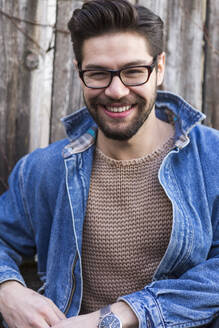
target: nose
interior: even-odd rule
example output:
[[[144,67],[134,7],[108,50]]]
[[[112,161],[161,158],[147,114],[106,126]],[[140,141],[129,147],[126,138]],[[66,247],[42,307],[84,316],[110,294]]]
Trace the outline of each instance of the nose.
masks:
[[[120,99],[123,97],[128,95],[130,91],[129,92],[129,88],[124,85],[118,76],[114,76],[112,80],[110,85],[105,89],[105,95],[111,98],[116,99]]]

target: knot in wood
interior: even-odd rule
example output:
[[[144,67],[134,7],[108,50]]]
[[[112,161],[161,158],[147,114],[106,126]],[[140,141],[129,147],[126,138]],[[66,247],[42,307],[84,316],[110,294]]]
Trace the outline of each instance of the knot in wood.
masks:
[[[39,65],[39,59],[38,55],[32,52],[29,52],[26,56],[25,60],[25,64],[28,69],[31,70],[37,69]]]

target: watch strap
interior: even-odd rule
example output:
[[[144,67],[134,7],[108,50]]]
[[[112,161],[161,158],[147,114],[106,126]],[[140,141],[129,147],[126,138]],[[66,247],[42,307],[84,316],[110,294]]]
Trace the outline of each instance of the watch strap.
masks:
[[[111,310],[110,305],[108,305],[100,309],[100,316],[101,318],[111,312]]]

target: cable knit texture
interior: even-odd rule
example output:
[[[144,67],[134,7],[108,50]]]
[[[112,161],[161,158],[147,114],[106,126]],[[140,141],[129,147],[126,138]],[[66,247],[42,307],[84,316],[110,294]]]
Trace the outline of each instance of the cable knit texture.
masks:
[[[122,161],[109,158],[96,148],[93,165],[87,210],[84,224],[82,257],[83,271],[83,296],[81,314],[97,310],[107,304],[115,302],[118,297],[141,289],[146,285],[151,282],[153,275],[167,248],[171,232],[172,222],[172,207],[158,180],[158,171],[163,159],[173,145],[173,137],[161,147],[151,154],[147,155],[142,158]]]

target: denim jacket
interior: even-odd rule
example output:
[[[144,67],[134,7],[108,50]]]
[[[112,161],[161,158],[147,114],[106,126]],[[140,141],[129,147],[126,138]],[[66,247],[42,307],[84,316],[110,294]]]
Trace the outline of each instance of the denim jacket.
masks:
[[[219,134],[216,130],[197,124],[204,118],[203,114],[195,110],[181,98],[166,92],[158,92],[156,104],[156,115],[161,119],[167,121],[172,117],[175,127],[175,145],[164,159],[159,171],[159,181],[172,203],[173,215],[173,226],[168,248],[153,277],[153,281],[143,289],[117,298],[128,303],[139,318],[139,328],[175,328],[196,327],[209,323],[219,315],[219,157]],[[81,256],[83,224],[88,196],[96,131],[96,126],[85,107],[79,111],[63,119],[64,124],[69,138],[54,143],[44,149],[39,149],[21,159],[15,167],[9,179],[10,189],[0,197],[0,283],[9,280],[16,280],[26,285],[18,269],[23,256],[28,257],[37,254],[38,262],[38,273],[43,283],[44,295],[52,299],[55,303],[68,317],[77,315],[80,310],[83,288]]]

